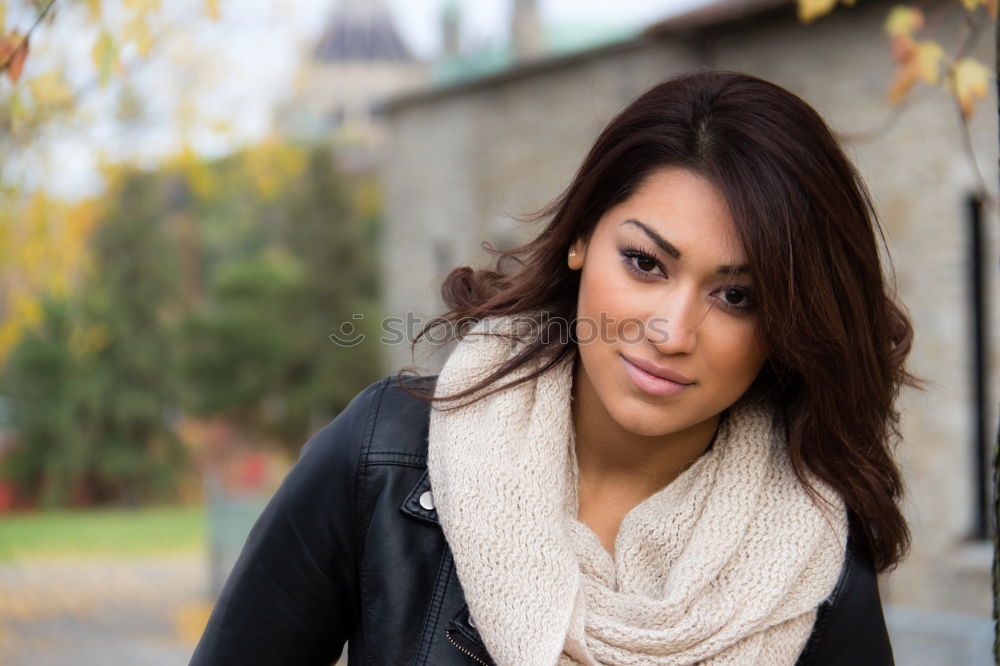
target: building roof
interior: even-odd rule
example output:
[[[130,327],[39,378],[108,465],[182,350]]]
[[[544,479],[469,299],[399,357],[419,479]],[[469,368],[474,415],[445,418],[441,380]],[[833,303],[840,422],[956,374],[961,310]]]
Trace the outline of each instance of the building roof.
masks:
[[[637,36],[642,30],[635,28],[595,23],[577,23],[543,26],[543,40],[547,59],[589,50],[606,45],[628,40]],[[469,54],[462,54],[456,57],[443,57],[434,64],[431,74],[431,81],[438,86],[478,79],[502,72],[516,66],[518,62],[512,44],[508,42],[489,46]]]
[[[581,62],[603,57],[608,54],[641,48],[648,43],[672,35],[679,35],[752,19],[762,15],[780,14],[793,4],[791,0],[707,0],[705,4],[695,9],[676,14],[640,30],[624,32],[614,39],[611,31],[606,32],[607,40],[599,39],[588,45],[553,52],[547,57],[520,63],[502,49],[483,56],[485,66],[457,66],[460,72],[448,72],[442,77],[438,71],[432,76],[432,85],[424,89],[400,95],[385,101],[382,108],[389,113],[414,105],[441,98],[502,84],[541,72],[555,70]]]
[[[648,35],[659,35],[723,24],[757,15],[779,7],[792,4],[791,0],[711,0],[698,7],[669,17],[647,27],[644,32]]]
[[[333,12],[331,19],[316,45],[314,57],[318,62],[360,61],[397,62],[414,60],[413,56],[400,37],[390,14],[380,0],[341,0]]]

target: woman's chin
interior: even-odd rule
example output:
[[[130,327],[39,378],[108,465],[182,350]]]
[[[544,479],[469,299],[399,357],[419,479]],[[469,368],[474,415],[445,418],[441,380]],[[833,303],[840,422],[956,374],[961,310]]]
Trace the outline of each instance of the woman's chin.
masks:
[[[651,414],[655,409],[649,406],[638,405],[633,407],[628,407],[612,411],[612,415],[622,430],[641,437],[662,437],[682,430],[691,425],[677,420],[664,418],[662,414],[657,415]]]

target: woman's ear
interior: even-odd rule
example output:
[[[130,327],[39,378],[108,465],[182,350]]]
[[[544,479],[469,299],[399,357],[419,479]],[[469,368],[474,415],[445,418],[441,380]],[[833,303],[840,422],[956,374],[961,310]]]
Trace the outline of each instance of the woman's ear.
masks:
[[[581,239],[577,239],[569,248],[567,261],[568,265],[571,270],[580,270],[583,265],[583,261],[586,250],[586,242]]]

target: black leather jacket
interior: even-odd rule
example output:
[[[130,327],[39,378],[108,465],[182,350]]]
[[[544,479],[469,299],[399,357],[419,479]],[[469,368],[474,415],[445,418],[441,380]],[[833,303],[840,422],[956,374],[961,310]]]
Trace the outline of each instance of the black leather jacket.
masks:
[[[446,665],[493,664],[470,620],[449,549],[436,518],[426,464],[429,405],[404,393],[394,378],[386,378],[362,391],[339,416],[310,439],[293,469],[256,523],[214,609],[191,663],[197,666],[329,665],[337,660],[347,640],[350,665]],[[802,665],[884,666],[893,663],[874,572],[866,557],[849,543],[843,571],[830,599],[821,606],[811,637],[798,663]]]

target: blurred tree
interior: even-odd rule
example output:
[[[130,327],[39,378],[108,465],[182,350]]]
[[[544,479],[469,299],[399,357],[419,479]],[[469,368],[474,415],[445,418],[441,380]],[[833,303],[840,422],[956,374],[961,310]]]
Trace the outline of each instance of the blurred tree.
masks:
[[[176,409],[179,387],[176,371],[176,327],[179,316],[178,270],[176,246],[164,235],[160,221],[161,212],[169,203],[169,191],[165,193],[154,176],[133,172],[124,178],[91,242],[91,255],[96,267],[83,286],[83,327],[102,331],[101,344],[85,357],[86,380],[77,409],[77,422],[90,441],[90,493],[92,501],[113,501],[129,503],[170,497],[184,460],[182,447],[166,420],[171,409]]]
[[[40,322],[43,310],[41,298],[65,298],[77,277],[82,274],[87,263],[86,242],[99,216],[99,204],[91,199],[68,203],[53,199],[40,190],[31,195],[0,206],[0,366],[20,337],[24,329]]]
[[[24,495],[36,495],[45,505],[62,504],[69,500],[71,488],[87,466],[84,438],[74,422],[80,369],[66,341],[71,338],[72,324],[67,302],[56,299],[47,299],[40,304],[39,323],[26,334],[10,358],[3,379],[3,388],[10,402],[11,425],[16,432],[20,445],[3,458],[4,475],[15,480]]]
[[[366,212],[349,196],[352,191],[365,192],[364,184],[354,183],[350,189],[335,168],[327,147],[299,149],[299,173],[278,190],[258,186],[258,198],[248,200],[242,188],[216,187],[227,203],[214,198],[215,222],[205,228],[217,237],[206,243],[207,270],[211,275],[204,299],[185,324],[183,338],[187,353],[184,365],[188,374],[187,406],[195,413],[225,415],[240,422],[256,440],[275,440],[294,452],[308,433],[341,410],[362,387],[377,378],[380,369],[374,324],[377,319],[374,238],[377,222],[374,210]],[[275,150],[268,146],[227,161],[214,175],[221,181],[239,183],[248,178],[261,182],[259,153]],[[346,322],[366,333],[368,342],[351,347],[338,346],[330,338]],[[225,227],[240,229],[249,220],[254,233],[230,236],[229,252],[224,252],[218,238],[226,236]]]
[[[379,205],[372,181],[349,182],[337,170],[327,146],[299,147],[271,141],[209,164],[189,154],[151,173],[125,169],[110,174],[110,192],[94,209],[100,211],[88,245],[91,268],[77,287],[46,301],[0,377],[0,391],[9,397],[18,446],[3,459],[0,471],[17,482],[22,496],[48,505],[71,503],[134,503],[170,497],[187,461],[170,422],[179,409],[205,417],[222,417],[237,425],[250,442],[296,451],[307,435],[341,410],[358,391],[380,375],[375,253]],[[346,322],[367,340],[354,346],[337,345],[332,339]]]
[[[0,473],[14,478],[29,498],[46,504],[141,501],[169,495],[184,456],[169,423],[179,408],[240,421],[254,437],[295,447],[379,373],[374,334],[366,345],[344,348],[329,340],[343,322],[374,328],[376,293],[374,254],[378,201],[372,182],[349,183],[337,172],[327,148],[306,149],[273,140],[208,164],[183,141],[177,158],[149,173],[101,162],[107,193],[98,199],[66,204],[48,192],[51,154],[43,148],[89,123],[82,104],[98,90],[118,99],[111,114],[121,137],[143,122],[145,101],[130,74],[160,55],[191,75],[186,93],[167,100],[184,128],[193,121],[195,85],[207,64],[203,58],[184,62],[184,29],[196,27],[198,17],[219,18],[219,0],[165,3],[160,0],[0,0],[0,393],[9,398],[18,446],[0,461]],[[68,25],[77,26],[73,41],[53,38]],[[88,42],[89,59],[80,60],[77,45]]]
[[[151,313],[166,302],[172,282],[161,270],[170,255],[164,243],[156,247],[158,230],[141,227],[156,217],[149,208],[134,218],[124,211],[145,197],[128,194],[138,180],[116,190],[125,206],[108,212],[92,199],[66,203],[50,193],[51,147],[80,124],[91,125],[84,102],[114,83],[120,87],[119,115],[124,123],[136,116],[127,72],[152,54],[152,47],[171,25],[164,15],[162,0],[127,0],[123,3],[100,0],[0,0],[0,372],[13,349],[9,366],[3,373],[3,392],[12,405],[11,417],[20,445],[2,461],[4,475],[16,478],[23,494],[46,505],[95,501],[130,501],[168,494],[182,452],[163,421],[164,408],[171,404],[167,335],[169,329],[158,325]],[[194,0],[205,16],[218,19],[218,1]],[[52,39],[65,26],[75,26],[74,40]],[[78,44],[89,42],[90,68],[79,57]],[[89,238],[100,219],[100,235]],[[91,239],[95,256],[86,254]]]
[[[11,417],[19,445],[3,459],[3,473],[17,481],[22,495],[48,506],[69,503],[119,503],[133,505],[145,500],[170,498],[184,460],[183,450],[165,418],[177,402],[178,383],[173,359],[176,322],[178,318],[175,251],[161,231],[157,216],[164,203],[155,179],[137,172],[124,178],[92,238],[90,251],[95,268],[68,300],[48,299],[38,322],[15,349],[3,377],[2,389],[11,401]]]

